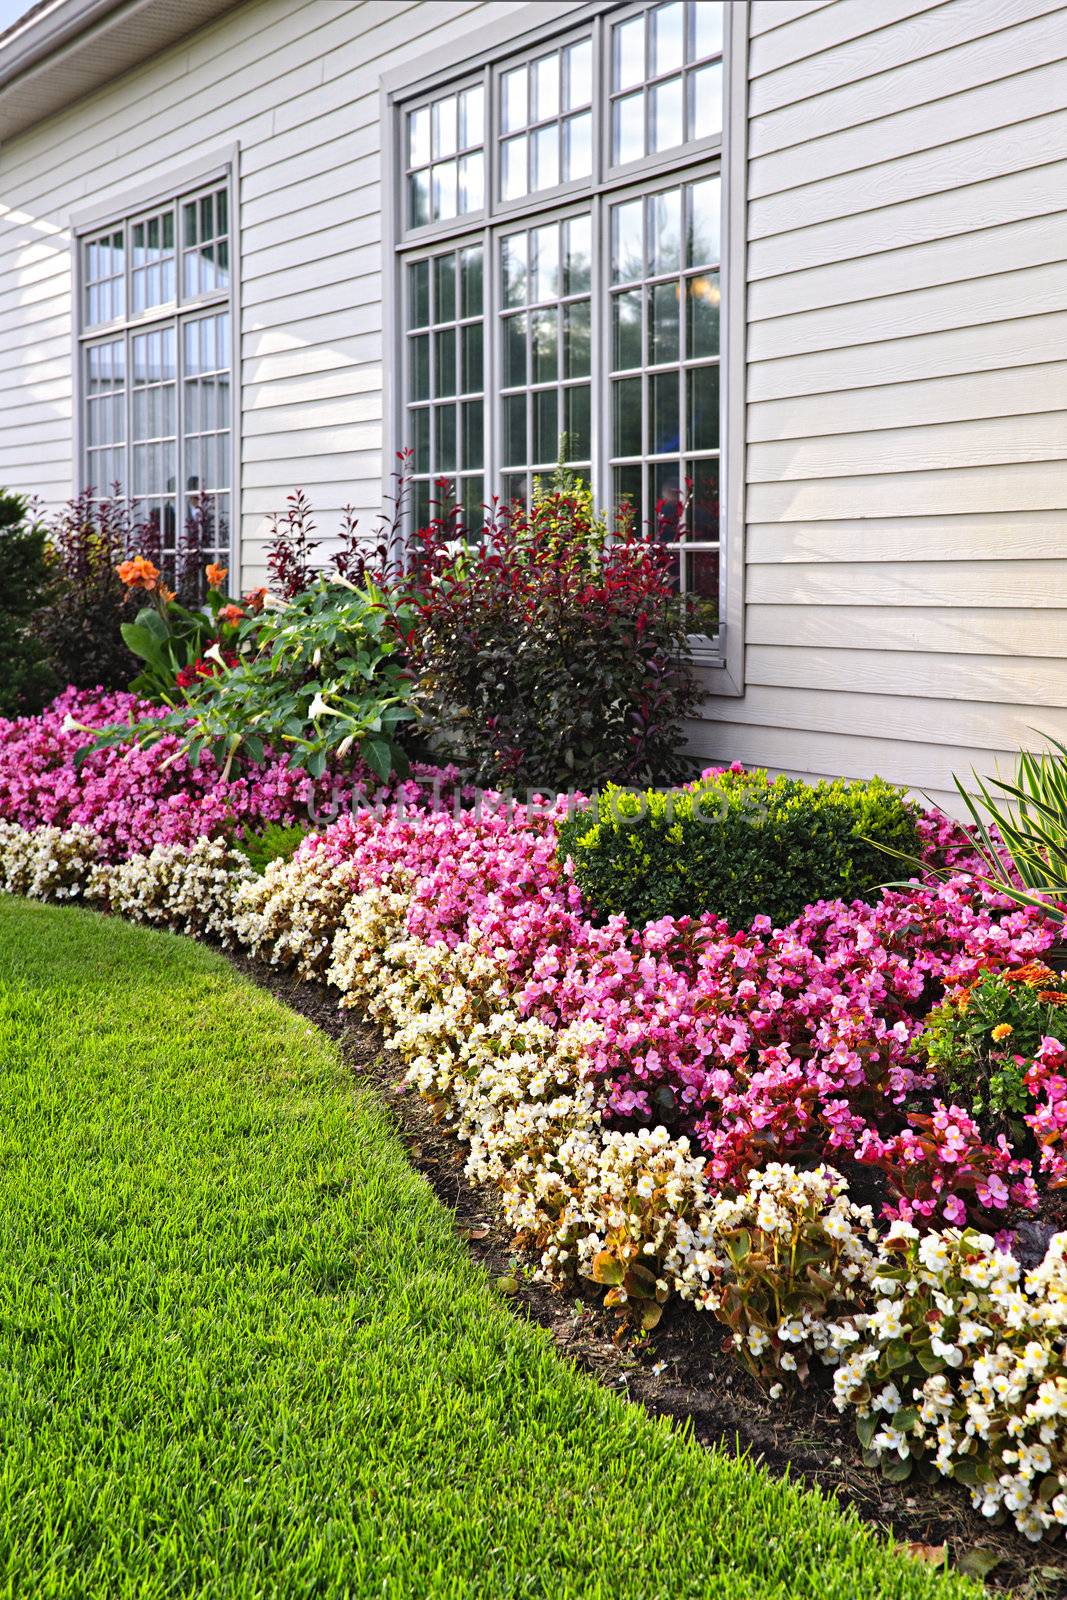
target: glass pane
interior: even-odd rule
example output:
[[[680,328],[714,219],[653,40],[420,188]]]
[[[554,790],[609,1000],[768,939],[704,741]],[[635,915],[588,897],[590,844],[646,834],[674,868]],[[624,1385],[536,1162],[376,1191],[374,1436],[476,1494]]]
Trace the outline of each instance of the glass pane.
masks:
[[[565,440],[564,459],[568,461],[588,461],[591,456],[591,435],[590,390],[586,384],[564,389],[564,428]]]
[[[643,520],[642,501],[642,468],[638,465],[629,465],[615,468],[613,472],[614,504],[615,509],[628,505],[632,508],[639,523]]]
[[[653,376],[650,380],[650,448],[652,453],[660,454],[680,449],[679,388],[679,374],[675,371]]]
[[[649,316],[648,355],[650,364],[656,365],[679,360],[679,308],[680,288],[678,282],[655,285],[650,292]]]
[[[434,334],[435,348],[434,393],[435,397],[456,394],[456,334],[454,329],[448,328]]]
[[[683,83],[680,77],[655,86],[652,91],[650,135],[651,151],[655,152],[670,149],[684,142],[683,105]]]
[[[564,225],[564,257],[563,290],[564,294],[588,293],[590,286],[591,254],[591,219],[587,216],[569,219]]]
[[[502,163],[501,172],[502,195],[505,200],[512,200],[522,197],[527,191],[527,140],[525,134],[515,138],[504,141],[501,148]]]
[[[438,472],[456,470],[456,407],[452,405],[434,407],[434,470]]]
[[[429,303],[429,263],[425,260],[412,264],[409,268],[409,325],[413,328],[425,326],[430,322]]]
[[[569,377],[587,376],[590,372],[591,335],[590,326],[590,305],[588,301],[578,301],[564,307],[564,376]]]
[[[690,100],[689,137],[693,139],[707,138],[722,131],[722,109],[723,71],[721,62],[699,69],[690,75],[688,87]]]
[[[483,268],[482,247],[472,246],[463,250],[460,257],[461,277],[461,315],[465,317],[481,315],[483,307]]]
[[[463,431],[462,464],[463,468],[480,468],[483,464],[483,402],[479,401],[464,402],[462,409],[462,427]]]
[[[195,202],[187,202],[182,206],[183,218],[183,242],[186,247],[191,247],[197,243],[197,208]]]
[[[409,341],[410,349],[410,391],[413,399],[428,399],[430,391],[429,364],[429,335],[424,334],[415,337]]]
[[[685,24],[685,6],[682,0],[672,0],[672,3],[660,6],[652,12],[653,65],[653,75],[657,76],[680,69],[684,60]]]
[[[692,494],[689,523],[692,536],[696,539],[717,540],[719,536],[720,518],[719,477],[719,461],[715,457],[690,463],[689,474],[692,481]]]
[[[691,185],[688,191],[689,216],[687,234],[687,265],[694,266],[718,264],[720,257],[721,197],[719,179],[715,178]]]
[[[481,474],[464,479],[462,484],[463,520],[465,528],[470,532],[477,532],[484,524],[484,481]]]
[[[534,160],[533,189],[538,190],[554,187],[560,182],[559,159],[559,146],[560,136],[557,124],[553,123],[536,131],[533,137],[533,152]]]
[[[428,169],[412,175],[409,181],[409,208],[410,226],[415,227],[425,226],[430,220],[430,177]]]
[[[554,53],[534,62],[531,69],[532,81],[532,121],[540,121],[556,117],[560,108],[559,56]]]
[[[442,220],[451,218],[457,215],[457,165],[455,161],[448,161],[432,167],[432,212],[434,220]]]
[[[592,56],[591,41],[584,40],[567,48],[563,53],[564,69],[564,109],[569,110],[590,104],[592,99]]]
[[[531,261],[532,299],[536,301],[556,300],[559,293],[559,233],[557,225],[553,224],[531,230]]]
[[[614,296],[612,306],[613,342],[612,366],[615,371],[641,367],[642,290],[633,289]]]
[[[526,316],[524,312],[503,319],[503,381],[505,387],[516,387],[527,383],[526,355]]]
[[[615,101],[613,108],[613,162],[617,165],[623,165],[642,158],[645,154],[644,101],[643,91]]]
[[[524,474],[511,474],[505,476],[502,481],[502,497],[505,505],[511,506],[516,501],[525,503],[526,495],[526,480]]]
[[[531,329],[533,372],[533,382],[556,381],[558,374],[558,351],[557,312],[554,308],[532,314]]]
[[[710,450],[719,448],[719,366],[708,366],[689,370],[686,375],[687,393],[687,407],[686,440],[687,448],[694,450]]]
[[[616,283],[638,280],[643,276],[643,202],[638,199],[614,207],[612,213],[612,281]]]
[[[723,8],[719,0],[698,0],[691,8],[694,13],[694,57],[698,59],[713,54],[721,53],[723,46]]]
[[[523,66],[504,74],[501,80],[501,107],[503,132],[513,132],[527,126],[527,68]]]
[[[618,456],[640,456],[642,452],[641,378],[628,378],[613,383],[613,443],[612,454]]]
[[[424,408],[410,411],[410,441],[414,453],[413,466],[416,472],[430,472],[430,415],[428,409]]]
[[[201,242],[215,238],[213,196],[205,195],[199,201],[199,218],[200,238]]]
[[[505,306],[518,306],[525,305],[527,301],[527,238],[524,232],[505,238],[503,245],[503,285]]]
[[[719,323],[720,293],[718,273],[708,273],[689,279],[687,286],[687,354],[691,358],[719,355]]]
[[[661,537],[672,540],[680,537],[683,531],[682,520],[686,494],[681,464],[676,461],[658,462],[652,466],[652,511],[654,515],[656,528]]]
[[[457,116],[458,110],[456,96],[449,96],[435,102],[432,107],[432,156],[434,160],[455,155],[457,148],[458,126]]]
[[[433,321],[437,323],[452,321],[456,319],[456,289],[455,256],[451,252],[446,255],[435,257],[433,265],[434,288]]]
[[[504,465],[522,465],[526,460],[526,395],[506,396],[504,402]]]
[[[408,114],[408,167],[416,167],[428,164],[430,157],[430,113],[428,107],[424,107]]]
[[[533,396],[533,419],[534,425],[533,458],[534,463],[548,465],[554,464],[558,459],[560,443],[557,398],[557,390],[536,391]]]
[[[677,271],[681,263],[681,190],[673,189],[656,195],[652,201],[653,213],[651,231],[651,269],[654,274]]]
[[[485,136],[484,89],[480,84],[461,94],[459,104],[459,148],[467,148],[483,145]]]
[[[462,157],[459,163],[459,182],[458,205],[461,215],[480,210],[484,204],[484,157],[480,151]]]
[[[463,327],[461,331],[461,354],[462,388],[465,393],[481,392],[483,388],[483,325],[479,322]]]
[[[586,112],[569,119],[563,124],[564,156],[564,180],[568,182],[589,176],[592,171],[592,113]]]
[[[612,90],[626,89],[643,82],[645,77],[645,45],[644,40],[645,20],[643,16],[637,16],[617,26],[613,29],[613,71]]]

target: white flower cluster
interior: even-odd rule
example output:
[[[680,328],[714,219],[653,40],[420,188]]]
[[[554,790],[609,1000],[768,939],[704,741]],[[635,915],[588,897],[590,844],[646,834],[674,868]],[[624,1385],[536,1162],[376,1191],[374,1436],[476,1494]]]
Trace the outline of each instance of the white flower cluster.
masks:
[[[27,830],[16,824],[0,821],[0,890],[30,898],[56,900],[77,899],[86,894],[86,886],[100,855],[97,835],[84,825],[76,824],[65,830],[50,826]]]
[[[848,1350],[835,1373],[835,1399],[840,1410],[857,1409],[862,1439],[876,1455],[900,1459],[923,1458],[970,1488],[973,1504],[989,1517],[1006,1510],[1026,1537],[1039,1541],[1048,1530],[1067,1526],[1067,1232],[1053,1236],[1042,1264],[1028,1273],[989,1236],[970,1230],[919,1235],[908,1223],[896,1223],[882,1243],[872,1280],[875,1310],[855,1317]]]
[[[134,920],[201,937],[215,937],[228,946],[235,944],[235,904],[238,894],[256,878],[247,858],[221,840],[201,839],[190,845],[157,845],[147,855],[135,855],[118,864],[97,866],[89,878],[86,896],[104,904],[110,911]]]
[[[326,851],[309,847],[310,835],[289,860],[279,858],[270,862],[264,872],[243,886],[237,901],[234,926],[235,940],[256,956],[284,966],[292,966],[303,979],[321,978],[331,959],[333,940],[353,892],[351,862],[332,860]]]

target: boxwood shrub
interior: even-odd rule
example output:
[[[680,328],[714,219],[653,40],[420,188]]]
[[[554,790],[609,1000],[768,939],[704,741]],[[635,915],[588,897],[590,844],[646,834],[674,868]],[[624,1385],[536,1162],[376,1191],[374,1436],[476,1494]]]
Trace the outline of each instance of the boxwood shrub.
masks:
[[[919,848],[914,811],[901,790],[879,779],[809,783],[783,776],[771,781],[764,770],[708,772],[684,789],[633,791],[611,785],[560,829],[560,859],[572,858],[578,882],[594,914],[625,913],[636,925],[662,917],[716,913],[738,929],[762,913],[781,928],[817,899],[864,897],[894,874],[893,858],[881,847],[912,854]]]

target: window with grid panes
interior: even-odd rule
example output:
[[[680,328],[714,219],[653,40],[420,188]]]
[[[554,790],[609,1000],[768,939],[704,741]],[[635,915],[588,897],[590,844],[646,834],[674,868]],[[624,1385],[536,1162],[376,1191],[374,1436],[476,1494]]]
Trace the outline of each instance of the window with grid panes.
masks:
[[[81,240],[81,483],[101,499],[116,494],[129,501],[135,519],[156,534],[163,559],[171,562],[187,537],[206,553],[229,560],[231,552],[233,400],[232,388],[229,184],[218,181],[86,234]]]
[[[403,326],[398,446],[412,450],[411,523],[422,527],[436,509],[468,528],[480,526],[486,502],[525,500],[561,459],[591,485],[599,505],[627,501],[640,521],[656,525],[672,548],[677,587],[695,598],[705,645],[718,631],[720,575],[720,295],[724,16],[719,0],[666,0],[598,9],[586,19],[536,36],[399,101],[397,127],[404,186],[397,239]],[[477,182],[461,183],[457,164],[474,152],[482,159]],[[446,162],[457,170],[434,185],[434,168]]]

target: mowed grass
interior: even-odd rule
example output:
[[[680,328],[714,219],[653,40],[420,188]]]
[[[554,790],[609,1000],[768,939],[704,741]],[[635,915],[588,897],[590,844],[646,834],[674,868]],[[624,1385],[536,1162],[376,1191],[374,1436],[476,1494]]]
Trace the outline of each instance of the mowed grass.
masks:
[[[454,1236],[449,1215],[410,1167],[385,1115],[344,1068],[332,1044],[201,946],[78,911],[0,899],[0,1595],[152,1600],[168,1596],[253,1597],[671,1597],[973,1597],[979,1590],[897,1556],[835,1505],[697,1445],[600,1388],[558,1359],[547,1335],[513,1316]]]

